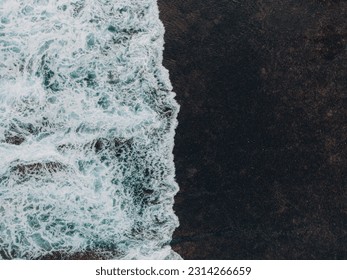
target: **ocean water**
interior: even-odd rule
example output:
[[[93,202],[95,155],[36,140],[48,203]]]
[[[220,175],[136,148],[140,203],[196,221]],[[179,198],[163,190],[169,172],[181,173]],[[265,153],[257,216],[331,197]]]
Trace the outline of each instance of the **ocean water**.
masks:
[[[91,251],[106,258],[125,259],[165,259],[180,258],[171,249],[169,244],[174,230],[178,225],[178,220],[172,209],[174,196],[179,190],[174,178],[175,174],[172,153],[178,108],[166,69],[162,67],[163,39],[164,28],[160,21],[156,0],[0,0],[0,255],[1,259],[37,259],[57,252],[67,255]]]

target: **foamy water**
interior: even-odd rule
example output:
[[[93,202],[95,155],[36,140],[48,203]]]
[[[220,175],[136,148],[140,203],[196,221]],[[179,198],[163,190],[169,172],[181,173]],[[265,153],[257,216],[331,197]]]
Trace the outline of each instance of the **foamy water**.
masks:
[[[86,251],[97,252],[107,258],[130,259],[155,259],[178,258],[169,245],[174,230],[178,225],[178,221],[172,209],[174,196],[178,190],[174,177],[174,169],[172,152],[178,107],[175,101],[167,71],[162,67],[163,37],[164,29],[159,19],[156,0],[68,0],[0,0],[0,244],[0,258],[7,259],[17,258],[32,259],[59,252],[69,255]]]

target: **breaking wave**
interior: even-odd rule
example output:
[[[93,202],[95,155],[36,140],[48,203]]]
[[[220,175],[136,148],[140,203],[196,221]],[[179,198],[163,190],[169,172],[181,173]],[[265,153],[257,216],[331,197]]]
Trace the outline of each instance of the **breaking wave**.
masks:
[[[172,150],[178,110],[166,69],[162,68],[163,37],[164,29],[159,19],[157,3],[152,0],[0,0],[0,7],[0,250],[0,259],[36,259],[58,252],[66,256],[78,253],[91,252],[106,258],[129,259],[162,259],[179,258],[169,246],[174,229],[178,226],[178,221],[172,209],[174,196],[179,189],[175,181]]]

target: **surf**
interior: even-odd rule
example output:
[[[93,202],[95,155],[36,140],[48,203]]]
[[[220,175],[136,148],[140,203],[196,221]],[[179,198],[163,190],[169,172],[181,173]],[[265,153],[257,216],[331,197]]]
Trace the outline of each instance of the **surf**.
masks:
[[[84,0],[75,1],[57,0],[5,0],[0,2],[0,240],[0,255],[2,259],[37,259],[58,252],[66,256],[86,252],[93,252],[105,258],[126,259],[174,259],[179,257],[170,247],[172,233],[178,225],[178,220],[173,210],[174,196],[178,190],[173,159],[174,136],[179,108],[169,78],[169,73],[162,65],[164,27],[160,21],[157,3],[153,0],[132,1]]]

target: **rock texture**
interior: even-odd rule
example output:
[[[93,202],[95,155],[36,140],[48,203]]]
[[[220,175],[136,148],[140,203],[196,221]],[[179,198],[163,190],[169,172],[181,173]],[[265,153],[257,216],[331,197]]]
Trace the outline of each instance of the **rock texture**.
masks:
[[[233,1],[227,0],[158,0],[159,7],[166,30],[164,64],[169,70],[181,109],[176,137],[175,156],[178,182],[181,189],[176,198],[175,210],[182,224],[176,231],[171,245],[184,259],[342,259],[347,257],[347,53],[347,1],[310,0],[306,1],[282,0],[276,1],[254,0]]]

